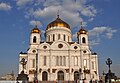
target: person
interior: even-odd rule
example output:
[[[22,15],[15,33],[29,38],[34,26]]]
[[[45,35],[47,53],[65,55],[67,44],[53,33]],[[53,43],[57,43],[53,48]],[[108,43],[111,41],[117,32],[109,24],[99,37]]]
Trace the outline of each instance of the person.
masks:
[[[69,83],[70,83],[69,79],[68,82]]]
[[[38,80],[34,80],[34,83],[38,83]]]
[[[89,83],[92,83],[92,79],[91,79]]]
[[[74,83],[77,83],[77,80],[74,80]]]
[[[83,79],[83,83],[86,83],[85,80],[86,79]]]
[[[16,83],[20,83],[18,81],[18,79]]]
[[[58,83],[58,80],[56,78],[56,83]]]

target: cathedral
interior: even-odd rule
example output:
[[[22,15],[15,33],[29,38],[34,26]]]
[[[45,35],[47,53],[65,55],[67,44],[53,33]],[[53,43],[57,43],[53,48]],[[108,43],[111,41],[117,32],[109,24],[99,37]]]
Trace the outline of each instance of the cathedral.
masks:
[[[91,51],[89,47],[88,38],[88,33],[83,26],[80,26],[80,30],[77,33],[77,40],[79,41],[74,42],[72,41],[72,37],[71,28],[68,23],[67,23],[60,18],[59,15],[58,15],[56,19],[47,25],[45,33],[45,42],[41,41],[41,31],[38,29],[37,25],[31,30],[30,37],[30,44],[28,49],[26,53],[21,52],[19,55],[19,61],[20,61],[24,58],[26,61],[27,62],[24,68],[24,72],[28,75],[29,79],[29,81],[33,81],[35,77],[36,76],[39,81],[56,81],[54,80],[63,81],[67,81],[81,80],[85,79],[88,83],[91,80],[99,80],[98,65],[98,58],[97,53]],[[22,67],[22,66],[19,62],[19,73],[23,70]]]

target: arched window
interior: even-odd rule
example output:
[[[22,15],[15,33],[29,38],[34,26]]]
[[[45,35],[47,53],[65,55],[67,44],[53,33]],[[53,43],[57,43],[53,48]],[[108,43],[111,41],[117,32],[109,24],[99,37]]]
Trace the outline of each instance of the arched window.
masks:
[[[86,43],[86,40],[84,36],[82,39],[82,43]]]
[[[48,75],[46,71],[45,70],[42,74],[42,81],[47,81],[48,77]]]
[[[58,34],[58,41],[60,38],[60,34]]]
[[[79,73],[80,72],[76,71],[74,73],[74,80],[78,80],[79,78]]]
[[[50,41],[50,34],[48,37],[48,41]]]
[[[53,34],[53,41],[55,41],[55,34]]]
[[[33,59],[32,62],[32,68],[35,68],[35,59]]]
[[[60,65],[59,64],[59,58],[60,57],[56,56],[56,66]]]
[[[58,79],[59,81],[63,81],[64,79],[64,72],[63,71],[59,71],[57,74]]]
[[[37,43],[36,42],[37,39],[35,35],[33,38],[33,43]]]
[[[64,40],[65,42],[65,37],[66,37],[64,34]]]
[[[44,56],[44,66],[46,66],[47,58],[48,57]]]
[[[60,56],[60,66],[62,66],[62,56]]]
[[[63,66],[67,65],[66,64],[66,58],[67,57],[63,56]]]
[[[94,62],[92,60],[92,69],[94,69]]]

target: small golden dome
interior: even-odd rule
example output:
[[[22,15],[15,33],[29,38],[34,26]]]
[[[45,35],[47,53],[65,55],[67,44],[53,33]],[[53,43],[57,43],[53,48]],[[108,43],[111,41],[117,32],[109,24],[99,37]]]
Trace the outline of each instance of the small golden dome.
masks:
[[[40,31],[37,27],[37,26],[36,24],[35,28],[32,29],[31,33],[40,33]]]
[[[88,32],[84,29],[81,27],[81,28],[77,33],[78,35],[83,34],[88,34]]]
[[[54,26],[59,27],[65,27],[69,29],[70,29],[70,27],[66,22],[62,21],[59,17],[59,14],[55,21],[52,22],[48,24],[46,30],[47,30],[52,27],[56,27]]]

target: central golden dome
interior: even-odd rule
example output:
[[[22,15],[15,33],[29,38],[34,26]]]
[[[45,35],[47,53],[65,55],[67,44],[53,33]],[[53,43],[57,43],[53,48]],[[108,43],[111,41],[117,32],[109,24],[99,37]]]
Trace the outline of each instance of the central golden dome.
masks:
[[[48,24],[46,30],[50,29],[52,27],[64,27],[70,29],[70,27],[66,22],[62,21],[59,17],[59,14],[55,21],[52,22]]]

